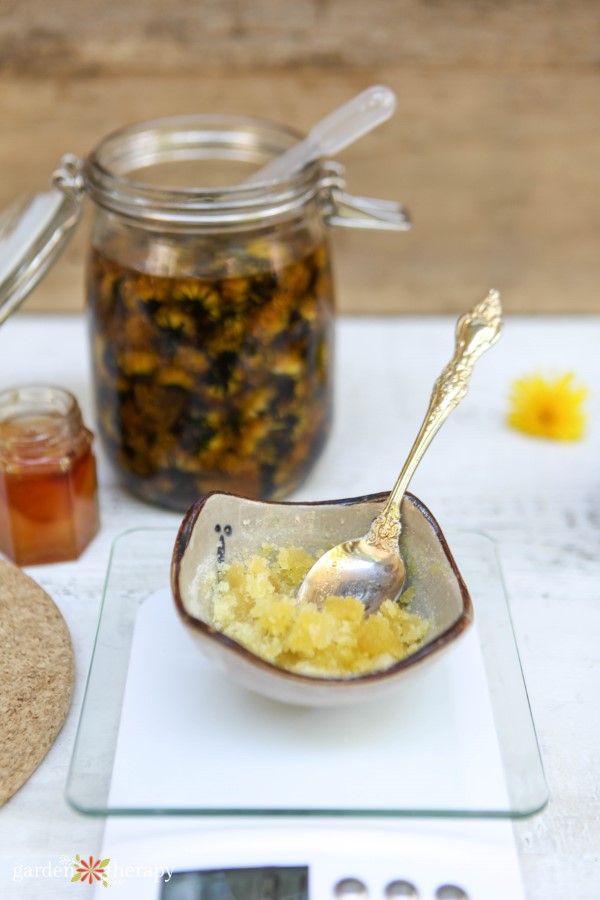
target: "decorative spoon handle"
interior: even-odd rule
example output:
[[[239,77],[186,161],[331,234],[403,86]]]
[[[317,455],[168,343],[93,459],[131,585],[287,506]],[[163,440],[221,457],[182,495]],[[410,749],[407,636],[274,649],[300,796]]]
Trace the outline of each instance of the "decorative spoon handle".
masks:
[[[395,485],[381,514],[374,519],[367,539],[369,543],[390,550],[396,547],[400,531],[400,505],[413,474],[432,440],[448,416],[466,395],[475,362],[499,337],[502,325],[502,312],[499,292],[492,289],[486,298],[458,320],[456,328],[456,338],[454,355],[435,383],[427,413],[416,439]]]

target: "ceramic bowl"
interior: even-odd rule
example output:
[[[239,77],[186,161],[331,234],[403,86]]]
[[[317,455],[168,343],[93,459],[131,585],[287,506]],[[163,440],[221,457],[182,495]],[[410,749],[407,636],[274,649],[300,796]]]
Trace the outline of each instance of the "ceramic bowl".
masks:
[[[203,585],[213,582],[219,562],[239,559],[243,553],[258,554],[265,541],[278,546],[295,545],[314,553],[343,541],[366,533],[373,518],[383,507],[387,494],[315,503],[274,503],[254,500],[228,493],[214,492],[199,499],[191,508],[182,522],[175,544],[171,572],[173,594],[177,610],[184,624],[203,652],[242,686],[279,701],[306,706],[338,706],[378,697],[408,682],[455,643],[472,622],[472,604],[469,594],[439,526],[425,505],[413,495],[407,494],[403,500],[401,548],[411,574],[409,582],[417,588],[411,610],[429,619],[430,627],[424,642],[415,653],[385,670],[354,677],[316,677],[292,673],[262,659],[210,625],[209,600]]]

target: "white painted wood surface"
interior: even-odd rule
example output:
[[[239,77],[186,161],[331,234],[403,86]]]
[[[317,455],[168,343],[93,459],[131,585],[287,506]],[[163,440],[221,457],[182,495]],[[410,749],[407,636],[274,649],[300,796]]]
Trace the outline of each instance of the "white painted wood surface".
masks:
[[[527,898],[536,899],[598,900],[600,893],[600,459],[599,447],[600,317],[508,319],[502,341],[478,364],[468,398],[439,434],[416,476],[412,488],[430,507],[443,526],[483,530],[498,541],[521,658],[551,794],[546,811],[514,825]],[[100,453],[102,532],[78,562],[28,569],[56,601],[67,620],[75,645],[78,677],[72,708],[61,734],[40,768],[0,813],[0,897],[7,898],[71,897],[63,878],[47,876],[48,868],[100,850],[103,821],[76,816],[65,804],[63,792],[91,653],[111,539],[126,528],[152,525],[177,526],[180,516],[143,505],[120,491]],[[333,435],[314,472],[295,497],[316,500],[390,488],[423,416],[432,383],[452,351],[453,318],[347,318],[338,322],[337,407]],[[59,384],[76,392],[90,426],[94,424],[85,323],[80,317],[17,316],[0,330],[0,386],[35,380]],[[536,370],[573,370],[590,389],[590,427],[586,440],[570,445],[530,439],[509,430],[504,422],[509,384],[513,378]],[[38,866],[38,877],[14,877]]]

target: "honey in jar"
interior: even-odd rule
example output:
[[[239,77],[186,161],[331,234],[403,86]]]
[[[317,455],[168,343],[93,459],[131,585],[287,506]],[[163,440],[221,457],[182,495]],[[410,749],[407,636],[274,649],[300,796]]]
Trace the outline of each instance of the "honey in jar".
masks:
[[[80,409],[74,396],[58,387],[26,386],[0,392],[0,552],[19,565],[24,566],[77,559],[97,532],[99,525],[95,460],[92,451],[92,434],[83,424]]]

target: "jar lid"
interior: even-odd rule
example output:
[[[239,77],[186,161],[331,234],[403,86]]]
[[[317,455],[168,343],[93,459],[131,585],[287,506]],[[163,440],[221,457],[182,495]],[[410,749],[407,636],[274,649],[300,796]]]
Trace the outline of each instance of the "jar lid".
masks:
[[[77,178],[78,161],[73,157],[65,157],[53,177],[54,188],[50,191],[36,194],[21,199],[0,214],[0,326],[27,296],[57,259],[71,236],[80,218],[82,189]]]

